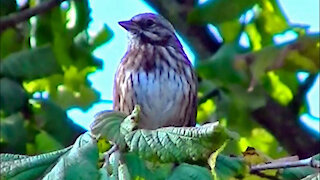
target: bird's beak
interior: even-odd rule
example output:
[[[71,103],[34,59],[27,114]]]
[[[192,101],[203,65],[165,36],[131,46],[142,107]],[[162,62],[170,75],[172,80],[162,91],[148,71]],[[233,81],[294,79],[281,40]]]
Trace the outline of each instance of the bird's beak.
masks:
[[[134,22],[130,20],[128,21],[120,21],[119,24],[121,26],[127,30],[128,31],[133,31],[138,30],[138,25]]]

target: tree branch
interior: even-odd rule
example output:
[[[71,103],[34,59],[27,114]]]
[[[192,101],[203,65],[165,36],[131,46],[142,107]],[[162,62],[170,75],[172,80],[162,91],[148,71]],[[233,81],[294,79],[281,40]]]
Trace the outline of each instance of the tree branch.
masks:
[[[4,31],[6,29],[10,27],[12,27],[19,23],[27,20],[33,16],[38,15],[36,14],[41,14],[55,7],[65,0],[52,0],[41,3],[40,5],[39,5],[33,8],[28,9],[18,12],[10,14],[7,16],[1,17],[0,20],[0,33]]]
[[[266,164],[260,164],[252,166],[251,165],[250,171],[252,172],[257,171],[274,169],[287,168],[296,167],[309,166],[315,168],[320,168],[320,162],[311,157],[309,158],[296,161],[285,161],[277,162]]]
[[[194,48],[197,58],[203,59],[207,58],[217,51],[221,44],[214,38],[212,36],[206,26],[191,25],[187,23],[187,17],[189,13],[193,8],[197,1],[193,0],[160,0],[162,1],[156,0],[144,0],[154,8],[162,15],[166,18],[170,20],[170,21],[175,27],[178,32],[191,44],[192,48]]]

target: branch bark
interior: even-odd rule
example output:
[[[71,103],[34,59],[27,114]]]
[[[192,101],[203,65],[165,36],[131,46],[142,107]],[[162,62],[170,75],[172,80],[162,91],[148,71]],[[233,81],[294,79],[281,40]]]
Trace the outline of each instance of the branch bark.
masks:
[[[250,172],[259,171],[272,169],[289,168],[294,167],[298,167],[309,166],[315,168],[319,168],[320,166],[320,162],[316,160],[311,157],[309,158],[296,161],[285,161],[277,162],[266,164],[260,164],[250,167]]]
[[[33,16],[38,15],[36,14],[41,14],[57,6],[62,2],[66,0],[51,0],[42,3],[39,5],[33,8],[28,9],[5,16],[0,18],[0,33],[4,31],[6,29],[10,27],[13,27],[17,24],[27,20]]]
[[[183,37],[190,43],[192,48],[194,48],[194,52],[197,58],[201,59],[205,59],[207,58],[217,51],[220,46],[220,44],[209,32],[206,26],[191,25],[187,23],[187,17],[189,13],[193,8],[197,1],[193,0],[160,0],[162,1],[156,0],[144,0],[154,8],[174,25],[176,29],[179,33]]]

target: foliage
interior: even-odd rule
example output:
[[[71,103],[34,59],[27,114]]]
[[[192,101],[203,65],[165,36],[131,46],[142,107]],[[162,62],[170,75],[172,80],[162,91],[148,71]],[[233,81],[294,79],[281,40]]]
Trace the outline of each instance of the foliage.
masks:
[[[149,137],[141,135],[144,130],[135,128],[137,124],[139,110],[135,109],[132,114],[123,119],[119,118],[118,113],[109,113],[95,120],[103,123],[94,122],[93,131],[82,134],[73,145],[61,150],[34,156],[6,154],[1,154],[0,158],[2,162],[0,167],[2,171],[1,178],[8,179],[33,179],[41,177],[44,179],[150,179],[204,179],[202,180],[212,179],[212,174],[215,178],[222,179],[228,179],[235,177],[249,179],[253,177],[258,178],[258,176],[252,175],[248,172],[248,168],[246,158],[230,157],[218,154],[225,148],[226,142],[221,147],[221,137],[225,136],[226,139],[230,139],[234,134],[221,131],[223,128],[215,123],[211,123],[200,127],[177,127],[161,128],[154,130],[147,130],[152,135],[151,139],[158,139],[151,141],[143,141]],[[106,138],[104,132],[118,128],[122,136],[119,137],[126,139],[122,149],[118,149],[110,153],[109,151],[103,156],[99,156],[99,151],[97,143],[100,138]],[[291,169],[280,172],[276,176],[286,179],[302,178],[309,174],[316,173],[316,170],[309,167],[305,167],[298,169]],[[183,163],[174,168],[169,162],[191,162],[189,163],[202,162],[199,160],[207,160],[211,153],[209,160],[212,173],[205,167],[193,164]],[[130,138],[137,135],[142,141]],[[103,166],[98,166],[100,160],[105,162]],[[169,136],[171,143],[165,143]],[[143,161],[140,157],[150,161]],[[120,130],[125,127],[126,131]],[[189,139],[184,139],[187,135]],[[209,137],[212,141],[207,141]],[[108,121],[114,123],[105,123]],[[104,126],[103,128],[96,126]]]
[[[284,156],[286,153],[285,149],[279,150],[280,144],[273,135],[262,127],[256,122],[257,118],[252,115],[256,110],[267,107],[267,102],[274,101],[288,108],[288,111],[293,111],[296,119],[282,119],[291,123],[296,124],[301,112],[296,113],[295,110],[291,110],[295,98],[299,98],[298,92],[299,84],[296,78],[296,73],[303,71],[314,74],[319,72],[319,34],[307,34],[304,28],[294,26],[290,26],[280,8],[275,0],[269,0],[255,1],[245,0],[240,2],[234,1],[215,0],[206,3],[195,8],[189,15],[188,19],[191,24],[205,24],[210,23],[216,26],[223,38],[224,43],[220,49],[212,56],[205,60],[199,61],[197,65],[197,71],[202,80],[199,85],[200,94],[204,95],[213,90],[219,89],[220,93],[220,98],[209,99],[206,101],[213,101],[214,106],[210,105],[207,106],[201,105],[197,112],[201,115],[205,112],[212,112],[207,119],[217,118],[226,123],[227,127],[239,133],[241,137],[239,143],[234,143],[226,148],[226,152],[234,154],[238,154],[244,151],[247,146],[253,146],[274,158]],[[293,31],[298,37],[297,39],[283,44],[276,45],[273,39],[275,35],[283,34],[288,31]],[[241,35],[247,35],[250,43],[249,47],[245,48],[240,45],[239,41]],[[252,20],[245,20],[249,10],[254,13]],[[303,103],[297,105],[296,109],[301,109],[306,106],[302,99]],[[285,147],[291,153],[298,153],[293,150]],[[278,125],[275,123],[267,126],[272,127]]]
[[[87,1],[70,1],[67,9],[58,6],[43,14],[33,17],[28,21],[16,27],[7,29],[1,33],[1,55],[0,75],[1,93],[0,97],[1,107],[1,152],[11,152],[25,154],[37,154],[60,149],[73,143],[76,137],[85,130],[75,124],[67,117],[65,110],[73,106],[78,106],[84,109],[88,108],[99,99],[99,93],[91,88],[86,76],[101,67],[101,62],[90,54],[96,49],[111,38],[112,34],[106,25],[96,36],[90,36],[87,31],[90,18],[90,11]],[[12,1],[1,1],[1,9],[4,8],[11,11],[4,14],[13,13],[20,11],[16,4],[9,3]],[[43,1],[28,1],[30,8],[40,5]],[[71,15],[76,10],[75,16]],[[71,26],[71,22],[75,23]]]

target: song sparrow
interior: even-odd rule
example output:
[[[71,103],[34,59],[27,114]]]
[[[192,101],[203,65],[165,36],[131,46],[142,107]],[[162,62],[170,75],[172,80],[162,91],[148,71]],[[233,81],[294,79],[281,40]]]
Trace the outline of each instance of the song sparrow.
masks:
[[[191,64],[186,55],[181,44],[176,36],[173,26],[165,19],[162,16],[150,13],[135,15],[131,20],[118,23],[129,32],[129,44],[128,49],[121,62],[116,73],[113,99],[114,101],[114,109],[129,114],[133,109],[135,104],[141,105],[141,115],[138,124],[139,128],[152,129],[169,126],[195,126],[197,98],[197,80]]]

